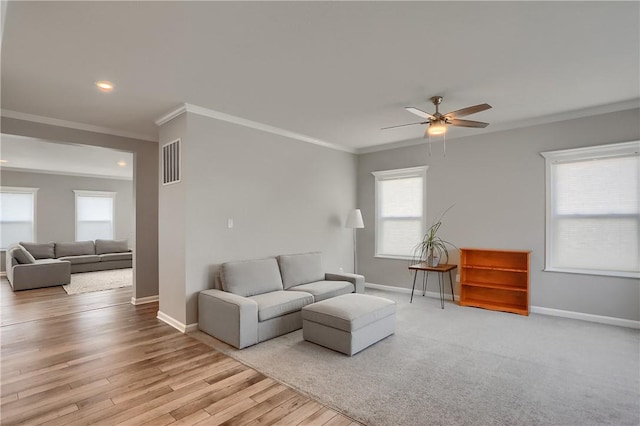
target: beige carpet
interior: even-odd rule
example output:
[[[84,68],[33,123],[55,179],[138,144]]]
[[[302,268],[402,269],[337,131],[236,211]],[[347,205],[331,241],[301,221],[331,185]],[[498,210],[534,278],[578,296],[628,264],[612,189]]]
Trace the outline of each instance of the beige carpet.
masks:
[[[471,426],[512,425],[563,426],[640,425],[640,330],[631,329],[535,314],[528,317],[459,306],[448,300],[442,310],[439,300],[420,296],[409,303],[409,294],[366,289],[366,293],[397,300],[397,332],[354,356],[349,357],[303,340],[299,330],[239,351],[198,331],[191,335],[268,375],[370,426],[467,425]]]
[[[71,283],[63,286],[64,290],[69,294],[76,294],[100,291],[113,289],[132,286],[133,279],[132,268],[120,269],[92,272],[78,273],[71,274]]]

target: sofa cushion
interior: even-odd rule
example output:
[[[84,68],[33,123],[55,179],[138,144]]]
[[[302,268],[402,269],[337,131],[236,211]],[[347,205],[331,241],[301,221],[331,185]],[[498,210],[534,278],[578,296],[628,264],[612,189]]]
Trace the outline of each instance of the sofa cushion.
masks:
[[[95,239],[95,254],[116,253],[125,252],[129,251],[128,240],[111,240]]]
[[[58,259],[62,261],[67,261],[71,263],[72,264],[78,264],[95,263],[100,261],[100,256],[96,255],[80,255],[78,256],[73,256],[59,257]]]
[[[258,305],[258,320],[261,322],[290,313],[299,311],[303,307],[314,302],[312,294],[299,291],[294,292],[286,291],[274,291],[272,292],[260,294],[249,297],[249,299],[254,300]]]
[[[283,290],[282,282],[279,269],[275,257],[266,259],[234,262],[223,263],[221,267],[221,278],[223,290],[235,294],[246,297],[273,291]]]
[[[95,255],[96,254],[95,250],[94,241],[76,241],[74,242],[61,242],[55,244],[55,257],[58,258],[70,256]]]
[[[55,244],[54,242],[42,243],[24,242],[20,242],[20,245],[24,247],[35,259],[40,259],[55,258],[55,254],[54,250]]]
[[[132,254],[131,252],[128,252],[124,253],[111,253],[103,254],[99,255],[100,261],[113,261],[128,260],[132,260]]]
[[[294,286],[324,280],[324,275],[322,263],[321,253],[320,252],[309,253],[289,255],[282,255],[278,257],[278,261],[282,278],[284,288],[288,289]]]
[[[341,295],[346,294],[353,293],[355,289],[352,283],[345,281],[318,281],[311,283],[305,284],[289,288],[288,291],[301,291],[309,293],[314,296],[314,301],[316,302]]]
[[[10,249],[10,255],[20,264],[28,264],[35,263],[36,259],[24,248],[20,246],[15,246]]]

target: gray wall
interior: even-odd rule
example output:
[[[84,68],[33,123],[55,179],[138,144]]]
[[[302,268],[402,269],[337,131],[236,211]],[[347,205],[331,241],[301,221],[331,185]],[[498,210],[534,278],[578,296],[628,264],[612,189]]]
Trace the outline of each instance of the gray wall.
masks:
[[[186,117],[186,135],[182,135],[183,151],[183,183],[161,187],[160,222],[184,214],[184,230],[177,224],[177,232],[184,232],[185,239],[183,288],[186,296],[186,306],[165,306],[163,289],[172,285],[161,274],[161,311],[188,325],[197,322],[197,293],[211,287],[220,264],[229,261],[260,258],[281,254],[314,251],[322,251],[326,271],[352,270],[352,231],[343,227],[349,209],[355,208],[356,159],[355,155],[188,113]],[[161,237],[160,264],[172,261],[180,268],[183,261],[172,247],[163,245]],[[176,138],[174,119],[159,129],[161,145]],[[170,211],[171,206],[183,202],[185,206],[184,212]],[[234,227],[228,230],[227,219],[234,219]],[[176,201],[163,201],[165,196]]]
[[[1,170],[0,175],[0,182],[2,186],[40,188],[37,194],[36,217],[36,241],[41,242],[52,241],[56,242],[75,241],[75,195],[73,191],[78,189],[83,190],[109,191],[117,193],[115,200],[115,239],[128,239],[131,247],[134,243],[133,202],[133,183],[129,180],[110,179],[15,171]],[[5,257],[1,255],[2,261],[2,271],[5,271]]]
[[[431,224],[436,215],[455,203],[445,218],[439,235],[460,247],[478,247],[532,250],[531,263],[531,305],[640,321],[640,284],[637,279],[544,272],[545,228],[545,163],[539,152],[618,142],[640,140],[639,109],[625,111],[451,140],[447,144],[447,156],[443,157],[441,141],[434,142],[432,157],[428,156],[427,144],[363,154],[358,157],[358,205],[362,210],[366,227],[358,233],[359,270],[370,283],[410,288],[412,276],[407,269],[408,261],[374,258],[374,182],[373,171],[428,165],[427,178],[427,223]],[[458,256],[455,251],[450,263],[458,263]],[[437,283],[430,282],[430,290],[435,292]]]
[[[186,223],[186,188],[190,173],[183,169],[180,182],[167,185],[160,184],[159,197],[159,311],[181,322],[186,325],[186,292],[185,267],[186,253],[185,249],[186,237],[185,233]],[[181,150],[183,155],[187,149],[186,126],[186,113],[167,123],[160,128],[160,147],[181,137]]]
[[[140,298],[158,295],[158,147],[157,142],[153,142],[69,128],[4,117],[2,117],[1,122],[2,133],[32,137],[54,141],[99,146],[134,153],[134,182],[133,186],[135,227],[134,278],[133,297]]]

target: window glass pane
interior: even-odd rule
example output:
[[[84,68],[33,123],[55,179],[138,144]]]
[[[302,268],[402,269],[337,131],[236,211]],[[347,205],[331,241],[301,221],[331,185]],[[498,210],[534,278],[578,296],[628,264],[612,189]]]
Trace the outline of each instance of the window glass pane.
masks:
[[[10,193],[4,192],[0,194],[0,208],[2,221],[33,221],[33,202],[34,198],[32,193]]]
[[[640,157],[636,156],[592,160],[569,163],[562,163],[555,165],[555,182],[556,210],[557,214],[607,214],[611,213],[624,214],[631,214],[638,213],[640,201],[640,178],[638,174],[640,169]]]
[[[109,197],[97,197],[77,196],[77,215],[78,221],[93,221],[98,220],[105,221],[111,221],[113,212],[113,199]]]
[[[423,183],[421,177],[408,177],[408,178],[381,180],[379,183],[379,200],[381,204],[380,213],[382,217],[418,217],[422,216],[423,204]]]
[[[414,249],[423,236],[424,232],[424,209],[425,199],[426,167],[411,168],[385,171],[373,173],[376,179],[376,226],[375,233],[376,245],[375,256],[410,258],[414,255]]]
[[[114,198],[111,196],[99,195],[76,195],[76,240],[80,241],[100,239],[114,239],[114,233],[113,215],[114,203]]]
[[[13,244],[22,241],[34,241],[33,230],[33,222],[2,222],[1,236],[0,241],[0,247],[7,248]]]
[[[0,192],[0,248],[7,248],[12,244],[22,241],[35,241],[34,228],[34,192],[25,193],[5,192]]]
[[[77,235],[76,237],[77,241],[82,241],[100,239],[113,239],[113,227],[111,221],[79,221],[77,225]]]
[[[640,271],[640,260],[638,247],[639,221],[634,218],[606,218],[558,218],[556,222],[555,236],[556,258],[557,264],[567,268],[601,270],[632,271]]]
[[[547,267],[553,270],[621,276],[638,276],[640,269],[640,159],[638,153],[640,143],[636,142],[623,143],[543,153],[547,161],[549,198],[550,204],[547,208]]]
[[[379,222],[379,254],[385,255],[408,256],[412,256],[414,248],[421,239],[422,223],[422,219],[414,220],[400,220],[386,219]]]

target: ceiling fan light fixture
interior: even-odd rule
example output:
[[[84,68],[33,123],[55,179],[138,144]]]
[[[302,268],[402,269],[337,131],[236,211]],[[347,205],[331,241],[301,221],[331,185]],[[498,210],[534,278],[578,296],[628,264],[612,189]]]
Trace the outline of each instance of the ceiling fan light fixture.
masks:
[[[432,136],[436,136],[445,134],[447,130],[447,127],[445,123],[441,121],[437,122],[435,122],[429,125],[429,127],[427,131],[428,135]]]

